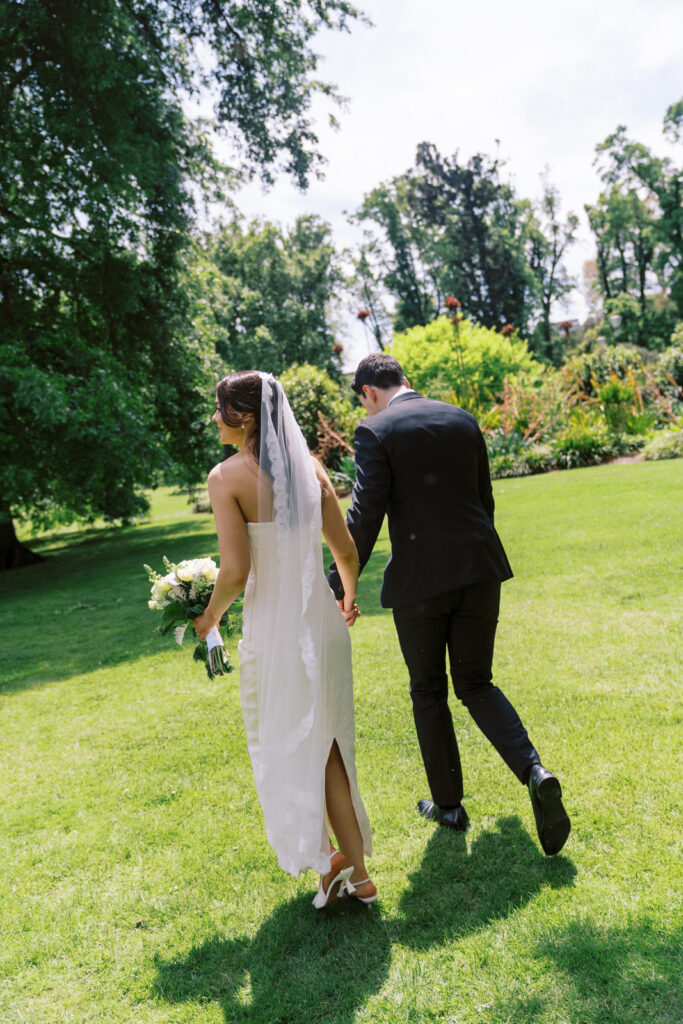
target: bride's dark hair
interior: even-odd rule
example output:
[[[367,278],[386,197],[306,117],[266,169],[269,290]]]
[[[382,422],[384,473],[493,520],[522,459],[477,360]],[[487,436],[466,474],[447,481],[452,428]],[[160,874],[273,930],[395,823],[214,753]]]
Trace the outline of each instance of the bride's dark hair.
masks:
[[[227,426],[240,427],[246,415],[250,413],[254,416],[254,429],[248,446],[258,463],[260,450],[262,378],[257,371],[242,371],[228,375],[219,381],[217,388],[217,399],[222,420]]]

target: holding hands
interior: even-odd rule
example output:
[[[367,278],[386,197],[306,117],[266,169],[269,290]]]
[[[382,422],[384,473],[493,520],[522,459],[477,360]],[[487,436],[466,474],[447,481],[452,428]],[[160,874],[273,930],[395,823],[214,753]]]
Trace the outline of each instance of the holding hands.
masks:
[[[355,601],[350,601],[345,597],[344,599],[337,602],[346,624],[349,628],[353,626],[358,617],[360,617],[361,613]]]

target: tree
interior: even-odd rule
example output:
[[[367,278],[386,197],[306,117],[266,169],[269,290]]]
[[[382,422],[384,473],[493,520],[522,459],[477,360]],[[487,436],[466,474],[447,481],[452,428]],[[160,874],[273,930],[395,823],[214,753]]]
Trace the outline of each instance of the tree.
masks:
[[[311,363],[338,377],[341,371],[339,356],[335,351],[335,338],[328,324],[328,313],[342,279],[338,256],[332,243],[329,225],[315,216],[310,215],[297,218],[292,230],[288,232],[271,223],[255,221],[243,228],[239,218],[207,238],[204,248],[206,256],[218,270],[218,276],[212,279],[213,289],[211,301],[220,310],[216,349],[232,370],[263,368],[277,375],[292,363]]]
[[[388,294],[384,286],[380,247],[375,240],[367,238],[356,254],[353,273],[347,281],[348,290],[355,304],[354,309],[357,318],[371,334],[379,351],[383,351],[391,335],[392,327],[392,319],[387,307]]]
[[[541,228],[529,201],[518,198],[511,184],[501,180],[501,162],[478,153],[464,165],[457,156],[443,157],[433,144],[423,143],[418,147],[415,167],[403,175],[375,188],[366,198],[357,216],[364,224],[374,223],[380,232],[373,242],[384,252],[384,286],[397,299],[393,325],[398,331],[417,324],[425,325],[441,313],[446,296],[457,296],[468,314],[487,327],[501,327],[510,322],[524,332],[539,309],[538,285],[534,273],[546,258],[540,255]],[[561,277],[556,266],[551,287],[556,294]],[[547,249],[552,251],[552,241],[547,241]]]
[[[622,124],[598,146],[596,160],[606,187],[595,204],[586,208],[590,224],[596,238],[598,275],[604,299],[614,301],[619,295],[632,296],[640,305],[639,343],[655,348],[665,344],[677,315],[683,318],[683,170],[669,157],[657,157],[647,146],[629,139]],[[683,119],[683,100],[669,107],[664,120],[664,134],[673,143],[680,142],[680,130]]]
[[[602,193],[594,206],[586,206],[587,215],[598,245],[598,268],[601,285],[605,298],[609,299],[620,293],[636,294],[644,307],[647,290],[657,286],[654,269],[658,243],[658,232],[655,212],[637,194],[633,189],[623,192],[613,186],[609,191]]]
[[[426,214],[443,229],[444,293],[458,296],[469,316],[489,327],[502,327],[509,322],[525,333],[535,305],[534,282],[526,256],[532,215],[530,201],[518,199],[511,184],[501,180],[500,173],[503,165],[499,159],[476,154],[465,164],[460,163],[456,152],[452,158],[443,157],[433,145],[423,143],[418,147],[417,166],[422,172],[416,190]]]
[[[202,126],[183,111],[182,100],[210,87],[216,93],[216,124],[234,143],[244,175],[259,171],[268,182],[282,168],[302,187],[321,164],[308,110],[315,92],[335,98],[334,89],[314,79],[318,59],[309,46],[318,27],[345,28],[359,13],[343,0],[289,0],[188,3],[184,0],[89,0],[6,0],[0,7],[0,388],[0,567],[19,565],[31,556],[16,541],[13,518],[29,515],[43,522],[101,515],[113,519],[131,516],[146,506],[140,490],[161,477],[191,482],[208,466],[206,388],[216,371],[214,356],[190,330],[188,302],[180,287],[193,208],[191,186],[220,195],[227,177],[214,160]],[[200,45],[211,58],[200,64]]]
[[[397,299],[393,325],[398,331],[415,324],[426,324],[437,315],[440,304],[438,262],[433,252],[438,240],[438,234],[430,223],[425,221],[415,203],[411,181],[408,174],[376,187],[365,198],[355,218],[366,225],[371,222],[381,228],[382,242],[367,231],[367,241],[358,261],[361,266],[369,251],[379,258],[383,269],[383,285]]]
[[[558,343],[560,335],[553,336],[551,325],[551,310],[553,305],[574,289],[575,282],[561,265],[568,249],[574,241],[579,223],[578,217],[570,212],[563,224],[559,218],[560,200],[558,191],[546,180],[544,184],[544,194],[537,210],[537,219],[530,229],[530,266],[537,283],[541,306],[541,321],[532,338],[532,347],[537,355],[552,362],[560,363],[566,346]]]

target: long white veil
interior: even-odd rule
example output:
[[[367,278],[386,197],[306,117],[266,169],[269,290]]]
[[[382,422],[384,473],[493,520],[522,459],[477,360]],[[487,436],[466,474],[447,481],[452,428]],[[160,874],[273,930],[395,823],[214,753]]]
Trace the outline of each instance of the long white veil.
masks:
[[[322,588],[327,586],[323,570],[321,536],[322,522],[320,485],[306,443],[282,388],[271,375],[261,374],[262,384],[259,462],[259,530],[268,534],[259,551],[257,586],[262,596],[259,605],[260,626],[267,641],[259,648],[258,721],[258,751],[254,762],[255,779],[269,837],[283,868],[295,875],[309,867],[325,872],[330,867],[325,822],[324,766],[329,752],[325,748],[326,702],[322,671],[326,655],[325,615]]]

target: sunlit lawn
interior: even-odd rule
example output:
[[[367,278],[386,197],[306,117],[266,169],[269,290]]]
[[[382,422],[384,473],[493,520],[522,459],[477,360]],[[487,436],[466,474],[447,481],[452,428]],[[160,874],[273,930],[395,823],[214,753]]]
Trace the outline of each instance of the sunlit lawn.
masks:
[[[385,537],[361,581],[362,618],[353,630],[359,777],[375,832],[372,871],[383,898],[372,910],[342,904],[321,915],[310,906],[317,879],[285,876],[266,842],[246,750],[236,674],[210,683],[190,655],[155,634],[142,563],[216,553],[211,517],[191,514],[183,498],[158,491],[149,523],[131,529],[78,531],[39,540],[47,562],[2,576],[0,842],[0,1018],[4,1024],[239,1022],[294,1024],[373,1022],[636,1024],[683,1020],[681,885],[681,756],[683,461],[592,468],[497,483],[495,516],[517,577],[505,585],[495,664],[496,678],[520,712],[546,764],[561,777],[574,830],[562,855],[545,859],[538,846],[528,797],[458,706],[454,708],[466,776],[465,803],[473,825],[466,837],[433,827],[415,814],[416,799],[428,796],[414,733],[406,677],[390,615],[379,608],[378,591],[387,545]]]

